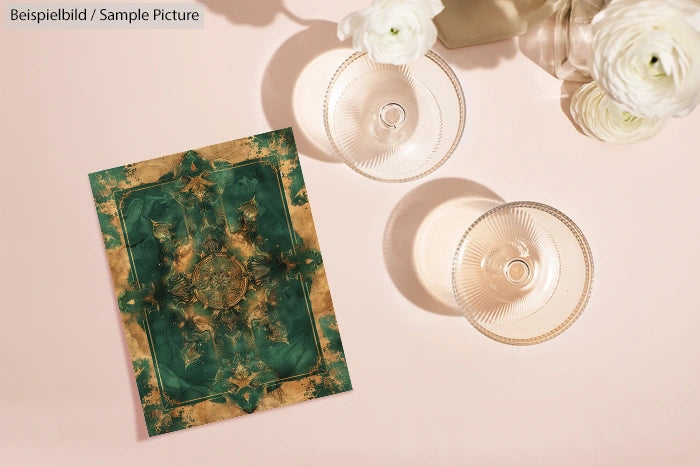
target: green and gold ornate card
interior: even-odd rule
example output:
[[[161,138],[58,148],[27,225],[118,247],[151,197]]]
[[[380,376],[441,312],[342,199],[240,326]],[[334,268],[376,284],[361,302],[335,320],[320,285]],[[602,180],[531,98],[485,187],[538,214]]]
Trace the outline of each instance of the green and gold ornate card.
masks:
[[[351,385],[291,128],[90,174],[90,181],[148,431],[151,436],[349,390]]]

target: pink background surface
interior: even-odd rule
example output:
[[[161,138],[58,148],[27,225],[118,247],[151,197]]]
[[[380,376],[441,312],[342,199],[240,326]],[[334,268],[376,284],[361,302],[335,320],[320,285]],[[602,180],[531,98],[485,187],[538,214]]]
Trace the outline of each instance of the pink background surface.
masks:
[[[579,134],[561,108],[561,83],[523,54],[523,42],[512,40],[459,50],[435,49],[453,66],[463,85],[468,105],[467,130],[457,151],[444,166],[424,180],[398,185],[376,183],[329,159],[305,134],[298,121],[320,122],[320,114],[294,116],[291,93],[301,87],[322,89],[331,76],[312,67],[316,57],[335,57],[334,21],[368,1],[284,0],[250,2],[202,0],[208,7],[203,30],[13,30],[0,26],[2,128],[2,268],[0,284],[2,296],[0,415],[0,465],[164,465],[282,463],[313,465],[697,465],[699,457],[700,381],[698,241],[700,111],[671,124],[654,140],[630,146],[607,145]],[[354,388],[353,392],[147,439],[87,178],[89,172],[289,126],[295,127],[303,168]],[[553,205],[568,214],[587,235],[597,266],[591,303],[575,325],[558,338],[537,346],[516,348],[489,341],[460,317],[426,311],[406,298],[393,283],[384,260],[384,232],[392,212],[407,192],[428,182],[445,185],[447,176],[480,182],[506,200],[534,200]],[[389,258],[391,268],[406,258]]]

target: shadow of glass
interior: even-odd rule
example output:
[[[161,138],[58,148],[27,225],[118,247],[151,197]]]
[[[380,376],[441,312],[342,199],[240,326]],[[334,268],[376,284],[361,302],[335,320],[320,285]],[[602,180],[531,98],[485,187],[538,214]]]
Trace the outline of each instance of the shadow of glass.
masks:
[[[336,35],[337,26],[335,22],[300,18],[287,9],[282,0],[264,0],[251,9],[249,0],[197,0],[213,12],[224,16],[232,23],[261,27],[271,24],[279,13],[307,28],[287,39],[275,52],[264,73],[261,91],[263,110],[270,126],[277,129],[292,126],[295,131],[295,140],[299,153],[326,162],[341,162],[334,152],[327,138],[323,122],[323,103],[327,86],[336,70],[353,51],[339,42]]]
[[[445,315],[460,315],[452,290],[451,270],[453,257],[459,242],[464,233],[479,216],[488,210],[504,202],[498,195],[486,187],[473,181],[457,178],[444,178],[428,182],[413,189],[400,201],[391,214],[385,230],[383,246],[385,265],[395,286],[411,302],[424,310]]]
[[[339,42],[336,35],[338,25],[334,22],[320,20],[306,21],[307,28],[292,36],[280,46],[271,59],[265,71],[262,82],[261,96],[264,113],[271,127],[280,128],[292,125],[295,131],[295,139],[299,153],[326,162],[341,162],[334,152],[327,138],[323,121],[323,104],[327,87],[336,70],[353,51],[345,44]]]

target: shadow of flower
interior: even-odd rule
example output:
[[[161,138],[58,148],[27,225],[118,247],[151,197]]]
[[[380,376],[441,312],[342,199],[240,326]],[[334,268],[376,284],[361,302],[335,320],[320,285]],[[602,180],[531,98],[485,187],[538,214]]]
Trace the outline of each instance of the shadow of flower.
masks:
[[[282,0],[266,0],[255,3],[255,7],[251,8],[251,2],[248,0],[196,0],[205,5],[210,11],[224,16],[233,23],[255,26],[265,26],[272,23],[277,15],[286,11],[284,6]]]
[[[571,81],[563,81],[561,87],[561,95],[560,104],[563,112],[579,133],[584,134],[580,127],[571,114],[571,103],[573,95],[582,87],[584,83]]]

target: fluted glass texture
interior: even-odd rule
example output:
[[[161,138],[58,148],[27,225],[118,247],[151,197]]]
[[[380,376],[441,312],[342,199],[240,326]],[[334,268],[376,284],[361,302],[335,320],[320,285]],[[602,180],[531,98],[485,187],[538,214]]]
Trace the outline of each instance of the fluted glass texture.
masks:
[[[324,108],[324,121],[329,140],[337,153],[351,168],[372,179],[390,182],[412,181],[431,172],[441,165],[454,151],[463,133],[465,118],[465,107],[462,89],[453,71],[437,54],[430,51],[417,62],[400,66],[374,62],[364,53],[355,53],[344,62],[333,77],[327,91]]]
[[[496,207],[480,217],[463,236],[456,253],[453,266],[453,285],[458,304],[469,320],[479,331],[496,340],[513,345],[534,344],[551,338],[561,333],[577,319],[587,303],[592,285],[593,263],[589,246],[579,228],[567,217],[556,209],[535,202],[512,202]]]

